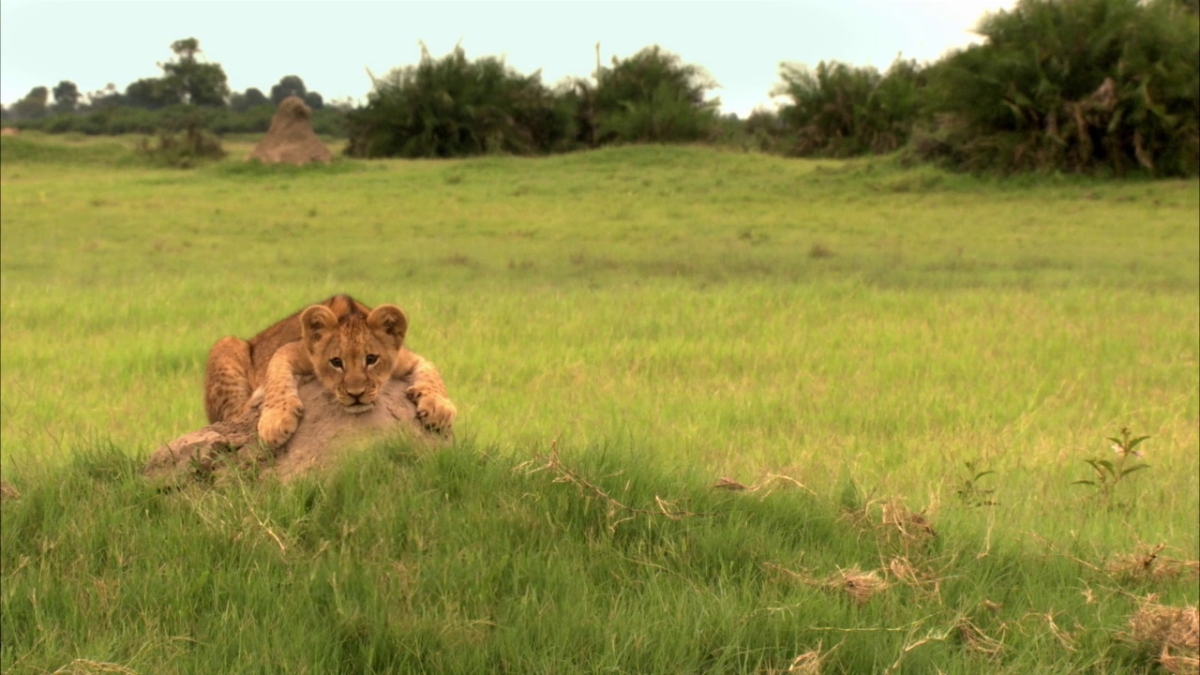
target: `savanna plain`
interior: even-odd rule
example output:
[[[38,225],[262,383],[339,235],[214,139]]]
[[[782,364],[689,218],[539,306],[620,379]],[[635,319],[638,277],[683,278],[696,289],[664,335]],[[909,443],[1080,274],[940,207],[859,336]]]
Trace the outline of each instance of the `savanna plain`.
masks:
[[[814,162],[698,147],[623,147],[551,157],[424,161],[337,161],[326,167],[269,169],[241,162],[253,140],[226,142],[231,158],[185,171],[142,163],[126,141],[28,135],[3,139],[0,167],[0,468],[13,493],[0,508],[0,668],[5,673],[1192,673],[1200,534],[1200,188],[1196,180],[1112,181],[1056,176],[981,178],[904,165],[898,158]],[[333,471],[281,484],[248,478],[164,493],[142,480],[138,469],[154,446],[205,424],[200,391],[207,348],[222,335],[249,336],[285,315],[337,292],[405,308],[411,347],[439,365],[461,415],[447,447],[392,440],[360,450]]]

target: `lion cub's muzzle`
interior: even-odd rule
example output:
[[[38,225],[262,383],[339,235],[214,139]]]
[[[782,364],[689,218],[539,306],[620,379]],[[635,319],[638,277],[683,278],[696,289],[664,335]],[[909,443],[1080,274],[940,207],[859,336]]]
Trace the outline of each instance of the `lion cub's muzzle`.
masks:
[[[338,399],[345,411],[354,414],[359,414],[368,412],[374,408],[376,396],[376,392],[370,391],[365,391],[358,394],[347,392],[339,392]]]

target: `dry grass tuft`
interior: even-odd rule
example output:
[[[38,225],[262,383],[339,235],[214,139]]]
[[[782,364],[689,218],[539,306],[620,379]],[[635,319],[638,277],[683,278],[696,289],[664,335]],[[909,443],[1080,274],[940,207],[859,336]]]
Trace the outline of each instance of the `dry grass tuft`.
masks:
[[[797,487],[816,496],[814,491],[793,477],[781,474],[768,474],[754,484],[748,486],[734,479],[726,477],[720,478],[711,486],[715,489],[734,491],[758,492],[765,489],[761,497],[764,498],[772,493],[781,485],[788,487]]]
[[[811,651],[799,655],[796,657],[785,672],[789,674],[806,675],[820,675],[821,654],[817,651]]]
[[[631,516],[610,522],[610,529],[632,517],[633,514],[652,515],[660,515],[672,520],[679,520],[684,517],[703,516],[708,514],[696,513],[676,508],[676,502],[663,499],[656,495],[655,500],[656,509],[640,509],[622,503],[566,465],[560,460],[556,441],[552,441],[550,454],[545,457],[545,464],[539,464],[541,458],[519,464],[514,470],[530,474],[545,470],[552,472],[555,476],[553,483],[572,483],[583,494],[589,494],[602,500],[608,504],[610,517],[621,511]]]
[[[1003,642],[988,636],[977,626],[965,618],[958,623],[959,637],[968,650],[990,657],[994,657],[1000,654],[1004,648]]]
[[[1200,614],[1196,606],[1174,607],[1157,604],[1157,596],[1151,595],[1146,598],[1136,613],[1129,619],[1130,633],[1125,637],[1133,642],[1147,647],[1158,653],[1158,662],[1169,672],[1176,674],[1200,672]]]
[[[1172,580],[1189,574],[1194,577],[1200,576],[1200,561],[1180,560],[1161,555],[1167,544],[1160,544],[1135,553],[1116,557],[1105,565],[1104,569],[1112,578],[1129,581],[1159,581]]]
[[[931,570],[917,567],[906,556],[896,556],[886,563],[885,568],[888,574],[901,583],[912,588],[929,597],[937,596],[940,591],[940,586],[942,579],[938,578]]]
[[[898,497],[887,500],[871,500],[859,507],[844,510],[842,518],[857,528],[879,532],[890,541],[898,541],[906,550],[926,544],[937,535],[925,513],[912,511]]]
[[[70,663],[54,671],[51,675],[137,675],[136,671],[118,664],[94,661],[86,659],[76,659]]]
[[[883,503],[882,510],[882,524],[886,527],[894,528],[905,542],[921,542],[936,537],[936,533],[923,513],[913,512],[901,501],[896,499]]]
[[[820,651],[820,644],[817,649],[806,652],[799,655],[794,659],[785,672],[789,674],[800,675],[820,675],[821,670],[820,668],[823,657]]]
[[[1179,656],[1172,656],[1165,647],[1162,652],[1158,657],[1159,664],[1166,670],[1174,675],[1195,675],[1200,672],[1200,659],[1195,657]]]
[[[1076,652],[1075,639],[1075,635],[1060,627],[1055,620],[1055,615],[1052,611],[1045,614],[1036,615],[1046,620],[1048,628],[1065,650]]]
[[[841,645],[835,645],[832,649],[822,652],[822,644],[818,643],[814,649],[798,655],[783,668],[769,668],[760,672],[764,675],[820,675],[822,663]]]
[[[1149,546],[1144,550],[1127,555],[1118,556],[1104,566],[1104,571],[1109,573],[1110,577],[1117,579],[1141,581],[1148,580],[1161,581],[1175,579],[1189,575],[1200,578],[1200,561],[1190,560],[1183,560],[1161,555],[1167,544],[1159,544],[1155,546]]]
[[[823,586],[824,582],[816,578],[807,570],[802,570],[798,572],[770,562],[765,562],[762,566],[769,571],[777,573],[787,579],[811,586]]]
[[[715,489],[722,489],[732,491],[744,491],[750,489],[749,487],[733,479],[726,477],[720,477],[712,487]]]
[[[886,590],[890,585],[877,571],[863,572],[856,568],[856,566],[846,570],[839,570],[837,574],[832,576],[825,582],[828,587],[837,588],[845,592],[858,604],[864,604],[873,596]]]
[[[844,592],[859,604],[863,604],[875,595],[888,589],[892,585],[877,571],[864,572],[855,567],[841,570],[823,580],[812,575],[808,570],[794,571],[772,563],[764,563],[764,567],[772,571],[780,573],[790,580],[812,586]]]
[[[1140,579],[1153,578],[1157,570],[1159,555],[1165,548],[1166,544],[1161,544],[1143,552],[1120,556],[1109,562],[1104,568],[1111,576],[1132,579]]]

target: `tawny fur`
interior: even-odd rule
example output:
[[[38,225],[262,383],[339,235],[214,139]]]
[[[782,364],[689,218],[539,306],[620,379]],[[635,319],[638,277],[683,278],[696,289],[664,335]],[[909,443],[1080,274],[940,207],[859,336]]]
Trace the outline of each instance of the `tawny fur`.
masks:
[[[427,428],[449,433],[457,411],[445,392],[445,385],[433,364],[402,346],[408,323],[401,309],[388,304],[372,309],[346,295],[339,295],[289,316],[247,341],[234,337],[221,338],[210,351],[206,372],[205,407],[210,423],[231,420],[245,410],[255,391],[262,387],[263,407],[258,433],[266,445],[278,448],[296,431],[304,411],[296,387],[304,379],[315,378],[349,412],[370,410],[383,384],[391,378],[408,378],[411,382],[406,396],[416,404],[418,417]],[[340,360],[341,369],[333,365],[333,359]],[[374,362],[368,366],[368,354]]]

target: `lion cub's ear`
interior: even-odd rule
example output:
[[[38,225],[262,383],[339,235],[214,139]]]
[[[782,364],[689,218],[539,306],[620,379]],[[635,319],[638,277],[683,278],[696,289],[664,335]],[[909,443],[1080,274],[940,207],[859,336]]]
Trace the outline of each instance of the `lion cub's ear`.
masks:
[[[395,348],[399,349],[402,344],[407,332],[407,319],[404,313],[397,306],[384,304],[377,307],[370,313],[367,319],[367,323],[373,330],[380,331],[389,336],[395,341]]]
[[[337,326],[338,319],[335,313],[324,305],[314,305],[306,309],[301,315],[300,320],[301,324],[302,338],[305,345],[310,347],[320,339],[323,333]]]

